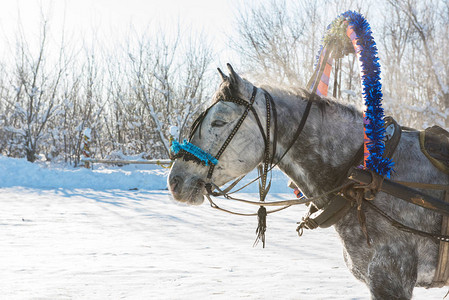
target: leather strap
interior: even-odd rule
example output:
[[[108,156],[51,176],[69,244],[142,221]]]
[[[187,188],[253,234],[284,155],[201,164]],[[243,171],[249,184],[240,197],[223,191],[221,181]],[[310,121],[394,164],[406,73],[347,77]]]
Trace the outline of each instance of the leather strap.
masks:
[[[329,201],[325,207],[318,209],[311,204],[309,209],[310,209],[308,217],[304,219],[305,227],[309,229],[313,229],[317,227],[325,228],[329,227],[333,225],[351,209],[352,203],[338,193],[335,193],[333,197]],[[353,166],[358,164],[362,161],[363,157],[363,152],[364,148],[362,143],[362,145],[352,160],[347,164],[347,169],[349,169]],[[316,227],[312,225],[316,223]],[[347,181],[346,176],[344,177]]]
[[[252,108],[257,93],[257,89],[254,85],[252,95],[249,102],[243,100],[239,98],[224,99],[227,101],[236,103],[246,105],[244,112],[233,129],[230,134],[224,142],[215,157],[218,160],[233,138],[237,132],[243,122]],[[207,180],[211,180],[215,165],[211,164],[208,171],[207,176]],[[210,194],[210,183],[206,183],[206,188]],[[265,135],[262,129],[262,134],[265,138]],[[260,125],[260,120],[256,119],[259,121],[259,127]]]
[[[442,172],[449,175],[449,167],[440,159],[439,159],[430,153],[429,152],[426,146],[428,140],[433,141],[433,145],[439,145],[436,147],[447,147],[447,138],[444,144],[445,139],[443,138],[438,139],[438,137],[445,137],[444,133],[440,135],[435,134],[434,128],[440,129],[441,131],[445,132],[445,130],[437,126],[432,127],[427,129],[420,132],[419,137],[420,145],[422,153],[429,159],[432,164]]]
[[[349,201],[338,193],[336,193],[329,201],[325,207],[318,209],[312,205],[310,206],[308,214],[303,220],[304,224],[303,227],[310,229],[314,229],[318,227],[325,228],[332,226],[346,214],[353,206],[353,202]],[[390,128],[388,132],[392,134],[387,136],[384,156],[391,158],[401,138],[401,128],[392,117],[385,117],[385,128]],[[362,146],[351,161],[347,165],[347,171],[352,167],[361,163],[363,159],[363,143]],[[343,177],[347,179],[347,176]]]
[[[316,222],[320,228],[327,228],[333,225],[349,211],[352,207],[352,203],[345,198],[337,194],[331,199],[326,207],[318,211],[309,217]]]
[[[435,272],[435,275],[432,282],[431,287],[438,287],[449,286],[449,243],[447,242],[440,241],[439,250],[439,256],[437,268]],[[449,216],[443,215],[442,221],[441,234],[444,235],[449,235]],[[445,192],[445,202],[449,202],[449,185]]]

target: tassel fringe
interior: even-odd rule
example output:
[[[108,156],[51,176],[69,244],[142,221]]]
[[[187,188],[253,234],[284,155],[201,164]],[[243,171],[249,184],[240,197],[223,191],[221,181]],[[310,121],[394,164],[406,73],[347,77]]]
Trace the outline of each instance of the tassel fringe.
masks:
[[[258,226],[256,230],[256,232],[257,236],[253,246],[256,246],[260,240],[262,243],[264,249],[265,247],[265,234],[267,226],[266,225],[266,220],[267,212],[265,207],[261,205],[258,211]]]

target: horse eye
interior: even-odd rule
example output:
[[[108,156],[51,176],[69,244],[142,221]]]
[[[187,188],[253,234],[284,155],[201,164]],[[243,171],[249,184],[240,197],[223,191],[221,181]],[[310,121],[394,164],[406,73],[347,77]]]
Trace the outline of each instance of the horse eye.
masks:
[[[227,124],[228,123],[221,120],[214,120],[211,124],[212,127],[221,127]]]

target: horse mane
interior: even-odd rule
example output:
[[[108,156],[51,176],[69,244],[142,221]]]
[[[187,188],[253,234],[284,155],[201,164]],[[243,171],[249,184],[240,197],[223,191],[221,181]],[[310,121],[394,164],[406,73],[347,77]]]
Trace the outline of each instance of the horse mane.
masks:
[[[313,102],[323,115],[325,114],[327,110],[340,111],[347,115],[351,116],[355,118],[362,114],[361,110],[349,103],[343,103],[334,98],[328,97],[322,97],[318,96],[312,97],[312,93],[304,88],[289,86],[264,84],[259,87],[266,90],[276,98],[287,98],[292,101],[306,100],[309,99]],[[223,81],[212,100],[212,104],[213,104],[223,99],[238,97],[238,90],[227,81]]]
[[[304,100],[310,99],[316,106],[321,112],[324,116],[327,110],[336,111],[340,111],[347,115],[351,116],[356,117],[362,114],[361,110],[351,104],[347,103],[343,103],[337,99],[329,97],[321,97],[317,95],[313,97],[311,92],[310,92],[304,88],[288,86],[281,86],[263,85],[262,88],[270,92],[273,96],[278,97],[288,98],[292,100],[292,101],[301,99]]]

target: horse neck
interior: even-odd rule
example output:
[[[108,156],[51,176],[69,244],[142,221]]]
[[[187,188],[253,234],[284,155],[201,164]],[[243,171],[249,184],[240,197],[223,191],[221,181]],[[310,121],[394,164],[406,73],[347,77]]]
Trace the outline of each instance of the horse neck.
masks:
[[[295,143],[279,164],[279,168],[291,178],[307,197],[315,196],[332,189],[339,185],[346,174],[348,165],[354,158],[363,141],[363,126],[361,113],[357,110],[334,103],[314,102],[303,130]],[[291,142],[305,109],[307,101],[296,97],[292,99],[278,97],[276,101],[278,113],[278,148],[275,155],[279,159]],[[325,205],[327,198],[314,203],[319,207]]]

